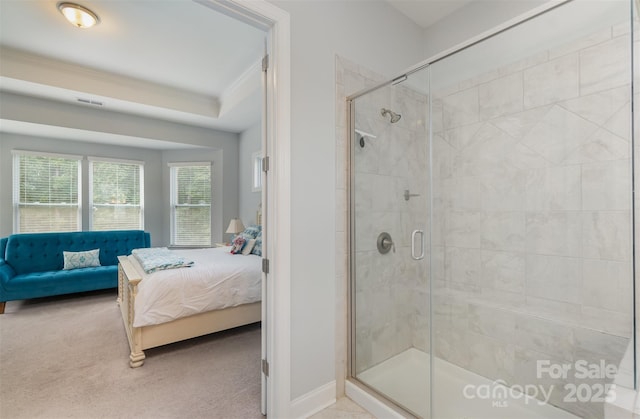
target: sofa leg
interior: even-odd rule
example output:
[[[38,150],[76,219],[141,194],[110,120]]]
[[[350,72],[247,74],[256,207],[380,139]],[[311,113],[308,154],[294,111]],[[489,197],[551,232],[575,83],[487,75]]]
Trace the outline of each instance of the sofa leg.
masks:
[[[0,302],[0,314],[4,314],[6,302]]]

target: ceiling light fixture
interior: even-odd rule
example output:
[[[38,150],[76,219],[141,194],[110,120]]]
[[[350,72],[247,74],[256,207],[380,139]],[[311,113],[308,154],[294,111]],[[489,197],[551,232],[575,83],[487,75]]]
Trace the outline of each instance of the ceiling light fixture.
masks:
[[[57,6],[60,11],[69,22],[76,27],[81,28],[89,28],[99,23],[99,18],[94,12],[84,7],[74,3],[64,2],[57,4]]]

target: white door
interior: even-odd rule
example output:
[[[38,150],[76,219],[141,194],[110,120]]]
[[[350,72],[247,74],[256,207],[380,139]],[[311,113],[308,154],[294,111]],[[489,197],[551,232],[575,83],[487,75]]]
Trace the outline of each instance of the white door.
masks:
[[[269,329],[267,320],[268,306],[268,301],[267,282],[269,278],[268,272],[269,252],[267,236],[269,233],[267,222],[268,194],[268,187],[269,159],[267,155],[268,146],[268,97],[269,57],[265,41],[265,53],[262,64],[261,91],[262,89],[262,108],[261,147],[263,159],[262,164],[261,180],[262,188],[261,204],[262,212],[261,218],[262,230],[262,254],[263,262],[262,285],[262,298],[261,357],[262,361],[261,388],[261,411],[263,415],[267,415],[268,366],[268,359],[267,346]]]
[[[273,150],[274,155],[278,153],[274,148],[276,127],[267,121],[274,121],[276,116],[276,104],[286,104],[285,109],[288,109],[288,101],[276,95],[279,90],[275,84],[276,76],[268,60],[272,55],[271,49],[277,38],[281,43],[283,35],[273,34],[274,23],[284,20],[283,33],[288,34],[288,15],[267,2],[245,2],[241,0],[193,0],[213,9],[264,31],[266,35],[264,53],[265,59],[261,77],[262,98],[261,102],[262,114],[261,145],[263,161],[261,176],[262,182],[261,201],[262,247],[263,268],[262,279],[262,307],[261,350],[262,367],[261,382],[261,411],[264,416],[270,410],[276,409],[279,402],[275,402],[274,395],[269,392],[268,384],[273,382],[274,370],[269,374],[269,362],[275,354],[272,327],[268,320],[273,314],[268,295],[274,296],[274,289],[273,278],[268,273],[268,261],[275,256],[274,251],[267,245],[273,241],[270,235],[272,229],[276,227],[275,222],[270,226],[268,222],[271,215],[268,211],[270,198],[275,200],[274,196],[269,197],[270,190],[276,190],[269,166],[269,150]],[[270,398],[272,402],[269,410],[266,402]],[[288,85],[288,81],[283,81],[280,85]],[[280,53],[288,57],[288,52]],[[284,381],[281,376],[279,382]]]

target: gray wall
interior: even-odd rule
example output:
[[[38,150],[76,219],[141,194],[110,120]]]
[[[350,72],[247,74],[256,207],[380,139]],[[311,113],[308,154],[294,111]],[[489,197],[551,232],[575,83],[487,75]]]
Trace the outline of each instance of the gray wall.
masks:
[[[256,212],[261,200],[261,191],[252,192],[253,168],[252,154],[257,151],[261,151],[261,124],[257,124],[240,134],[239,151],[239,215],[245,226],[256,223]]]
[[[223,224],[238,215],[238,134],[102,110],[96,110],[74,105],[2,92],[0,96],[0,119],[86,130],[88,135],[95,132],[137,137],[131,139],[131,147],[60,139],[46,138],[4,133],[0,133],[0,237],[12,233],[12,149],[141,160],[145,161],[145,229],[151,232],[153,245],[165,245],[169,243],[170,231],[169,214],[169,175],[168,162],[185,161],[213,161],[213,185],[214,213],[212,228],[213,242],[222,240]],[[161,150],[136,147],[136,142],[142,139],[162,140],[185,145],[184,149]]]
[[[5,237],[13,232],[12,189],[12,150],[21,150],[79,155],[137,160],[144,161],[145,181],[145,212],[144,216],[145,230],[150,232],[154,245],[162,243],[163,228],[162,215],[163,205],[162,201],[161,164],[162,152],[158,150],[150,150],[146,149],[70,141],[13,134],[1,133],[0,138],[0,208],[0,236]],[[87,180],[88,166],[86,158],[83,162],[83,183],[82,187],[83,205],[83,229],[88,229],[88,194],[89,186]]]
[[[522,0],[516,1],[494,0],[483,0],[485,1],[472,2],[424,30],[422,41],[424,54],[423,59],[431,57],[491,29],[496,26],[543,5],[548,0]]]
[[[5,92],[0,92],[0,118],[10,120],[46,125],[63,127],[128,136],[167,141],[176,143],[225,149],[226,147],[237,148],[237,134],[140,116],[126,114],[100,109],[89,108],[85,106],[23,96]]]
[[[345,110],[335,107],[336,89],[335,65],[336,54],[351,59],[390,78],[422,59],[421,29],[385,2],[337,1],[310,1],[272,1],[275,5],[287,11],[291,19],[291,236],[292,245],[291,256],[291,398],[294,399],[336,380],[336,250],[335,216],[336,204],[336,114]]]

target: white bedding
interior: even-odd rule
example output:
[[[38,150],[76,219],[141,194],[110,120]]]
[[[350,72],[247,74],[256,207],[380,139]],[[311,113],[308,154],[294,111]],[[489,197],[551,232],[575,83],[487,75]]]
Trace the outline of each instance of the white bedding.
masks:
[[[236,255],[229,253],[230,248],[172,250],[187,260],[194,260],[192,267],[164,270],[146,274],[135,257],[128,257],[143,278],[138,285],[138,293],[135,300],[135,315],[133,326],[138,327],[163,323],[202,312],[226,308],[261,300],[261,257],[254,255]]]

